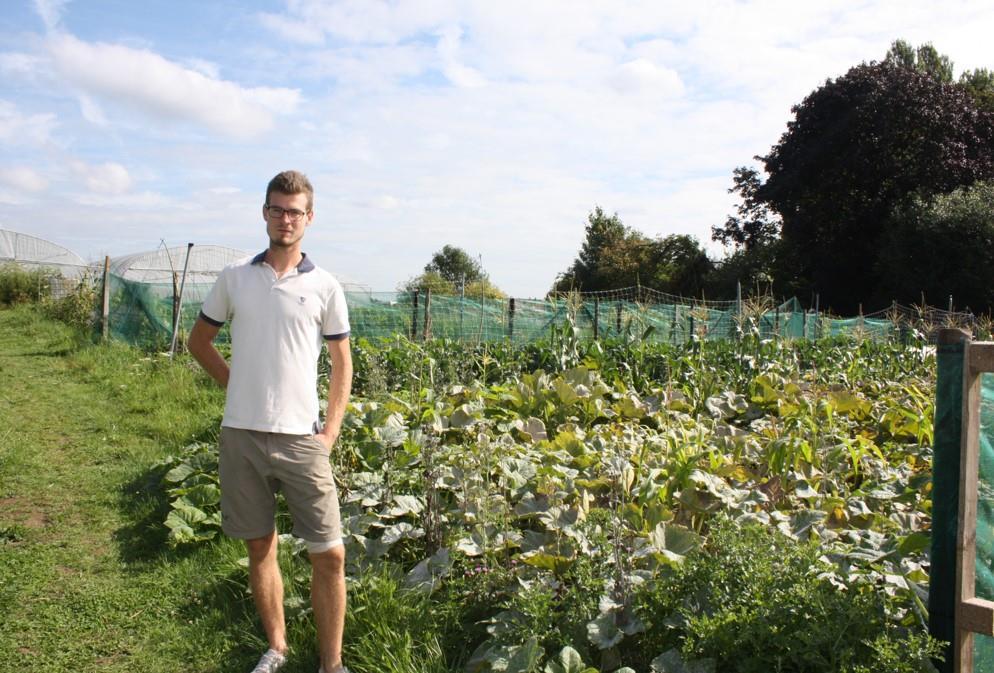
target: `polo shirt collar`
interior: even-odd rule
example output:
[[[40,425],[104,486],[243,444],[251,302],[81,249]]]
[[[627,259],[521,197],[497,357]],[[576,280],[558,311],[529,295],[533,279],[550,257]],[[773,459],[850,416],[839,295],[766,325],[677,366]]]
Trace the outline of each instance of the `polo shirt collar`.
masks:
[[[302,253],[302,258],[296,268],[297,268],[298,273],[305,273],[314,270],[315,266],[311,260],[307,257],[306,253]],[[264,250],[252,259],[251,264],[256,265],[261,264],[265,261],[265,257],[268,250]]]

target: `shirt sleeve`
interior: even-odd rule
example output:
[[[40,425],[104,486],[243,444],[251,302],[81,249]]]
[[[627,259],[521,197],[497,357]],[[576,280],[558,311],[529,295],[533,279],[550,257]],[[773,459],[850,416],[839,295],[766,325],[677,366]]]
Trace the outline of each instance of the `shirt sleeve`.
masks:
[[[350,327],[345,293],[340,285],[336,282],[329,296],[325,309],[325,313],[322,328],[322,333],[325,340],[340,340],[348,337],[350,333]]]
[[[230,318],[230,302],[227,284],[228,273],[226,268],[218,278],[201,306],[200,317],[210,324],[220,327]]]

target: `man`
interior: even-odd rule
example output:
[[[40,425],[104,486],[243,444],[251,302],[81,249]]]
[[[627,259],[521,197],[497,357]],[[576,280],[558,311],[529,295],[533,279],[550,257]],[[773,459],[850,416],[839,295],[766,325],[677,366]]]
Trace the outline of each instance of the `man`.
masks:
[[[343,548],[338,499],[328,456],[338,437],[351,386],[352,371],[347,310],[341,285],[301,251],[301,241],[313,218],[313,188],[304,174],[285,170],[270,181],[262,210],[270,246],[256,257],[239,261],[224,269],[205,301],[187,342],[192,355],[227,392],[220,439],[220,464],[222,527],[226,535],[247,540],[251,591],[270,646],[252,673],[273,673],[285,664],[288,649],[283,608],[283,587],[277,559],[277,536],[275,528],[275,492],[282,490],[293,520],[294,534],[306,542],[312,567],[311,597],[321,656],[321,673],[348,673],[340,661],[346,597]],[[322,341],[327,344],[331,365],[328,402],[323,428],[318,422],[317,363]],[[221,326],[230,319],[231,357],[230,366],[212,344]]]

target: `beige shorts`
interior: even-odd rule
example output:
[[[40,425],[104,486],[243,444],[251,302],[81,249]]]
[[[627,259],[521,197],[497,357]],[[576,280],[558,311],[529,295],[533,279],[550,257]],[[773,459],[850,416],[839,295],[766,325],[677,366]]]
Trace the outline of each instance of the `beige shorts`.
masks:
[[[219,467],[221,492],[222,530],[230,537],[245,539],[265,537],[275,530],[276,492],[282,492],[290,510],[294,535],[311,543],[324,543],[327,547],[340,543],[342,534],[338,499],[329,457],[329,451],[320,440],[311,435],[295,435],[222,427],[220,436]]]

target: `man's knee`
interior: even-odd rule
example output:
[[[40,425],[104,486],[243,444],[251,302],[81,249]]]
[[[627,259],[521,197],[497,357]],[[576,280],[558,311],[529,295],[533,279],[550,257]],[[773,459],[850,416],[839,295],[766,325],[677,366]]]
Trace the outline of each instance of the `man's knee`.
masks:
[[[276,531],[264,537],[249,539],[245,540],[247,550],[249,558],[250,564],[256,564],[264,561],[270,556],[275,557],[277,549],[277,540]]]
[[[345,552],[344,545],[339,544],[324,551],[310,553],[309,555],[315,574],[344,575],[345,559]]]

